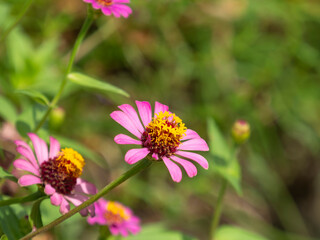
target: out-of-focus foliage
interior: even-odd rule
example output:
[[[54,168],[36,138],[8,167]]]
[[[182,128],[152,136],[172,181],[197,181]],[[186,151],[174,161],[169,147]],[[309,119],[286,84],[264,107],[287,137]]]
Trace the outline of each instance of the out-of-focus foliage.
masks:
[[[188,128],[194,129],[208,140],[213,132],[207,126],[207,119],[215,119],[215,124],[227,144],[231,144],[230,131],[233,121],[239,118],[247,119],[251,126],[251,138],[240,151],[237,164],[237,180],[233,186],[243,191],[241,197],[230,187],[226,195],[222,223],[239,227],[244,235],[247,231],[271,240],[307,240],[320,238],[320,177],[319,173],[320,131],[320,110],[319,106],[320,86],[320,2],[313,0],[170,0],[154,1],[132,0],[131,6],[134,12],[128,19],[118,19],[102,16],[97,19],[80,49],[73,71],[82,73],[100,81],[119,87],[130,95],[130,99],[113,93],[103,94],[91,94],[75,83],[69,83],[59,104],[65,111],[65,119],[60,128],[51,128],[47,123],[39,134],[47,139],[49,134],[65,141],[67,146],[71,141],[86,158],[85,177],[101,188],[129,167],[123,160],[126,147],[116,145],[113,141],[114,136],[124,130],[108,116],[121,103],[134,103],[134,99],[163,102],[182,118]],[[18,132],[24,138],[44,113],[45,106],[34,100],[34,96],[50,100],[58,90],[72,45],[84,19],[86,4],[80,0],[51,1],[37,0],[18,26],[0,46],[0,69],[1,165],[8,169],[14,150],[11,144]],[[180,184],[172,183],[168,172],[162,164],[156,165],[117,188],[107,197],[128,204],[141,219],[143,224],[162,222],[172,232],[179,231],[199,239],[207,239],[218,190],[225,171],[220,169],[210,155],[223,150],[213,144],[208,155],[209,171],[199,168],[198,176],[193,179],[184,178]],[[98,235],[97,228],[86,225],[85,220],[75,216],[48,234],[53,234],[59,239],[92,239]],[[0,1],[0,33],[10,25],[18,14],[23,0]],[[45,224],[59,216],[58,210],[44,200],[40,208],[48,214],[42,219]],[[9,194],[17,196],[26,194],[29,190],[18,190],[10,185]],[[222,234],[227,230],[220,229],[217,234]]]

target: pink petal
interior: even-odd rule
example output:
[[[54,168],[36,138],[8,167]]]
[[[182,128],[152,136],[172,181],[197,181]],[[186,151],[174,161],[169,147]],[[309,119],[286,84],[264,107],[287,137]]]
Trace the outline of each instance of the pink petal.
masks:
[[[18,145],[16,149],[18,153],[19,153],[29,160],[33,165],[34,167],[38,168],[39,166],[39,165],[35,157],[33,152],[29,146],[26,147],[21,145]]]
[[[175,154],[179,155],[183,157],[188,158],[196,162],[205,169],[208,169],[209,165],[208,167],[208,161],[202,156],[196,153],[190,152],[181,151],[177,151]]]
[[[209,149],[208,145],[207,145],[206,141],[201,138],[197,139],[192,139],[181,143],[177,149],[179,150],[183,150],[200,151],[208,151]]]
[[[154,115],[155,117],[157,113],[161,112],[165,113],[164,112],[169,110],[169,107],[156,101],[155,104],[155,108]]]
[[[95,1],[90,2],[92,3],[92,7],[95,9],[100,9],[102,6],[98,3]]]
[[[145,101],[135,101],[138,108],[139,114],[144,126],[146,126],[151,122],[152,118],[152,112],[150,103]]]
[[[42,182],[40,178],[33,175],[25,175],[19,178],[18,182],[20,185],[21,186],[27,186],[35,184],[41,184]]]
[[[61,204],[63,197],[58,193],[53,193],[55,194],[51,195],[50,200],[53,205],[57,206]]]
[[[62,199],[60,207],[60,212],[61,214],[65,214],[70,211],[70,206],[68,202],[65,198],[62,197]]]
[[[32,173],[36,175],[36,176],[40,176],[40,174],[38,168],[35,168],[29,161],[21,159],[18,159],[14,161],[13,164],[15,168],[27,171]]]
[[[168,169],[171,176],[173,180],[173,181],[178,182],[180,182],[182,178],[182,173],[180,168],[173,162],[168,158],[166,157],[162,157],[163,160]]]
[[[192,178],[193,177],[197,175],[197,170],[195,166],[190,162],[188,161],[175,156],[171,156],[170,158],[176,162],[182,165],[186,172],[188,176]]]
[[[88,199],[88,197],[82,195],[78,195],[75,194],[71,195],[65,196],[66,199],[76,206],[78,206]],[[81,210],[80,209],[80,214],[83,216],[87,216],[88,214],[88,208],[89,207],[85,208]]]
[[[128,136],[123,134],[118,134],[120,135],[115,136],[114,141],[118,144],[132,144],[141,145],[142,143],[141,141],[134,139]]]
[[[49,158],[53,158],[57,156],[60,150],[60,145],[59,141],[52,137],[50,137],[50,147]]]
[[[130,164],[133,164],[144,158],[149,154],[149,150],[146,148],[142,148],[140,149],[132,149],[127,152],[125,156],[125,161]]]
[[[33,144],[37,157],[39,164],[41,165],[42,162],[48,160],[48,149],[46,143],[40,138],[35,134],[34,133],[30,133],[28,134]]]
[[[119,226],[117,225],[111,225],[109,228],[112,235],[114,235],[114,236],[119,234]]]
[[[121,4],[114,4],[113,7],[113,9],[117,10],[123,17],[127,18],[132,12],[131,8],[125,5]]]
[[[111,10],[107,7],[103,7],[105,8],[101,8],[102,12],[107,16],[108,16],[112,14]]]
[[[124,104],[118,107],[123,111],[123,112],[127,114],[130,119],[131,119],[138,130],[142,133],[144,132],[144,127],[142,125],[138,115],[136,111],[131,105],[127,104]]]
[[[121,16],[120,12],[115,8],[113,7],[115,6],[111,6],[110,9],[115,17],[118,18]]]
[[[120,111],[115,111],[110,114],[111,118],[115,120],[118,123],[125,128],[134,135],[140,139],[141,138],[141,134],[134,124],[133,122],[124,112]]]
[[[186,135],[180,140],[185,140],[197,138],[201,138],[198,134],[198,133],[193,130],[189,129],[186,130]]]
[[[119,227],[120,234],[124,237],[127,237],[128,235],[127,229],[124,227]]]
[[[114,3],[130,3],[130,0],[114,0]]]
[[[74,189],[76,191],[74,192],[80,193],[91,194],[95,194],[97,193],[97,189],[94,184],[88,182],[80,178],[78,178],[77,181],[77,183]]]
[[[44,190],[44,191],[47,195],[51,195],[55,193],[56,191],[50,184],[46,184]]]

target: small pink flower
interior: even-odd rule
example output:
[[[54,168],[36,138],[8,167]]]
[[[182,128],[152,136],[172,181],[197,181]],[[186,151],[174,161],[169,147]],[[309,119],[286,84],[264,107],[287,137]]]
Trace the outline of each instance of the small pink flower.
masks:
[[[143,148],[135,148],[128,151],[125,156],[125,161],[130,164],[133,164],[144,158],[149,154],[156,160],[163,160],[171,175],[173,181],[180,182],[182,178],[182,174],[181,170],[176,163],[181,164],[189,177],[193,177],[197,175],[197,170],[194,164],[189,161],[190,159],[200,164],[203,168],[208,169],[208,162],[204,157],[196,153],[188,151],[209,151],[207,143],[195,131],[186,128],[182,120],[173,113],[169,112],[168,106],[155,102],[154,116],[152,113],[150,102],[140,101],[136,101],[137,106],[140,118],[135,110],[131,105],[125,104],[119,106],[120,111],[115,111],[110,114],[112,118],[131,133],[139,139],[135,139],[123,134],[117,135],[114,140],[119,144],[132,144],[139,145]]]
[[[97,9],[101,9],[102,13],[108,16],[113,14],[116,18],[118,18],[122,16],[125,18],[127,18],[132,12],[131,8],[124,4],[126,3],[130,3],[130,0],[83,0],[84,2],[91,3],[93,8]]]
[[[67,213],[70,209],[69,201],[76,206],[90,198],[86,195],[97,193],[97,189],[94,185],[79,178],[82,173],[82,169],[85,163],[81,155],[77,152],[70,148],[60,149],[60,143],[54,138],[50,136],[50,148],[48,153],[48,147],[44,140],[40,138],[34,133],[28,133],[29,136],[32,142],[36,156],[30,146],[25,142],[20,140],[14,141],[17,146],[17,150],[25,159],[16,159],[13,164],[16,169],[20,169],[29,172],[19,178],[18,183],[22,186],[27,186],[35,184],[40,184],[44,186],[44,191],[50,198],[52,204],[56,206],[60,206],[61,215]],[[85,216],[89,214],[94,217],[94,205],[92,205],[80,211],[81,216]]]
[[[111,201],[107,201],[101,198],[95,204],[95,217],[89,217],[87,220],[89,224],[94,225],[92,224],[106,225],[108,226],[112,235],[118,235],[120,234],[125,237],[130,233],[135,234],[139,232],[141,228],[140,227],[140,221],[138,217],[134,216],[131,210],[120,203]]]

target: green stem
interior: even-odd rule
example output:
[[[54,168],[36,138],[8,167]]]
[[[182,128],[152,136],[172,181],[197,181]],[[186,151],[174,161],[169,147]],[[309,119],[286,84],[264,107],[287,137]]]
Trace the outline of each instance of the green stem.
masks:
[[[34,0],[28,0],[25,5],[24,5],[20,14],[14,23],[9,27],[7,29],[2,35],[0,38],[0,42],[4,41],[9,34],[18,24],[21,20],[32,4]]]
[[[222,209],[223,198],[225,194],[226,189],[228,184],[227,180],[223,179],[223,182],[220,188],[220,189],[214,214],[211,227],[211,231],[210,235],[212,240],[214,240],[214,237],[215,231],[219,223]]]
[[[31,238],[37,235],[42,232],[46,231],[59,224],[72,216],[81,210],[87,207],[93,203],[119,185],[131,177],[135,175],[141,171],[145,169],[151,165],[153,161],[152,161],[148,159],[143,159],[137,164],[131,168],[126,172],[118,178],[106,186],[100,191],[89,199],[77,207],[74,208],[64,215],[63,215],[57,219],[45,226],[36,230],[36,231],[30,233],[21,239],[22,240],[26,240]]]
[[[0,201],[0,207],[9,205],[13,204],[29,202],[37,199],[41,197],[45,196],[43,192],[39,191],[38,191],[34,193],[24,197],[13,198],[5,200]]]
[[[55,107],[59,100],[62,94],[67,82],[68,78],[68,74],[71,72],[75,57],[84,38],[93,21],[94,17],[94,13],[92,8],[88,5],[87,15],[84,23],[78,35],[72,50],[67,67],[65,74],[60,86],[59,90],[49,105],[49,107],[40,121],[37,125],[33,132],[35,133],[42,127],[53,108]]]

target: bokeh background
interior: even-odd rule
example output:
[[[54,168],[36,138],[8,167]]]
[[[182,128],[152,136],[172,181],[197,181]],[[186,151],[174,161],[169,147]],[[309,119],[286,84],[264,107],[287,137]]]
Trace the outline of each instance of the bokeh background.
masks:
[[[159,101],[169,106],[172,111],[182,118],[188,128],[195,129],[203,137],[208,140],[210,136],[207,123],[213,119],[228,143],[230,143],[230,129],[236,119],[245,119],[250,123],[252,131],[250,140],[240,149],[238,158],[241,168],[237,176],[242,191],[240,195],[230,185],[226,194],[221,224],[236,226],[273,240],[308,240],[320,238],[320,124],[320,2],[315,0],[168,0],[154,1],[132,0],[133,14],[127,19],[100,16],[95,21],[81,47],[75,63],[74,70],[120,87],[130,94],[130,98],[112,94],[97,93],[69,83],[59,104],[59,108],[39,133],[42,137],[55,136],[66,145],[73,146],[86,157],[87,161],[84,177],[101,188],[130,167],[123,160],[127,148],[114,143],[113,136],[126,131],[108,116],[119,105],[125,103],[134,104],[134,100]],[[26,135],[43,114],[45,106],[16,91],[28,89],[39,91],[50,99],[54,96],[62,79],[71,48],[85,18],[86,4],[80,0],[56,1],[36,0],[20,24],[0,46],[0,120],[1,166],[10,171],[12,162],[16,154],[13,141]],[[163,164],[157,164],[120,186],[108,195],[108,199],[120,201],[132,208],[141,219],[144,227],[152,223],[170,230],[172,239],[189,239],[172,233],[181,232],[196,239],[207,239],[222,176],[216,173],[214,160],[207,154],[210,166],[208,171],[199,168],[198,176],[190,180],[185,173],[181,184],[173,183],[167,170]],[[95,239],[99,228],[90,226],[80,217],[74,217],[52,231],[40,236],[44,239]],[[6,29],[18,15],[25,0],[0,1],[0,31]],[[33,189],[21,189],[13,182],[1,181],[2,195],[23,196]],[[42,204],[45,223],[55,219],[59,214],[56,208],[51,208],[48,200]],[[25,216],[32,206],[27,204],[23,208],[15,207],[18,216]],[[225,236],[220,240],[236,239]],[[62,112],[62,121],[57,117]]]

